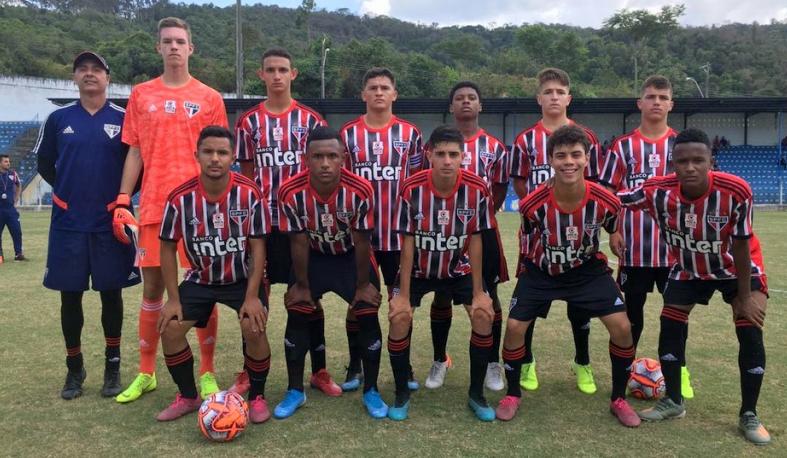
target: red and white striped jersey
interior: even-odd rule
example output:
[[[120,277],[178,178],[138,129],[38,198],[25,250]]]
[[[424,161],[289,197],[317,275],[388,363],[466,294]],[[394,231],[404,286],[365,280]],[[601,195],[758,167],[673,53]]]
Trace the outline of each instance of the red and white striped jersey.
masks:
[[[606,263],[606,257],[599,250],[599,235],[601,228],[612,234],[617,230],[618,216],[621,206],[616,196],[602,186],[586,180],[585,194],[581,205],[573,212],[565,212],[559,206],[554,196],[554,189],[543,185],[520,201],[519,210],[522,217],[522,232],[531,234],[531,242],[527,256],[532,262],[549,275],[557,275],[578,267],[593,258],[601,259]]]
[[[265,200],[256,184],[244,176],[231,172],[229,185],[223,195],[214,201],[210,200],[204,190],[199,177],[194,177],[175,189],[168,198],[160,231],[160,239],[168,241],[178,241],[182,239],[190,266],[185,275],[185,280],[204,285],[224,285],[236,283],[248,277],[248,253],[247,244],[249,238],[261,238],[270,231],[270,222]]]
[[[404,182],[402,192],[397,204],[396,231],[414,236],[415,247],[413,271],[412,276],[416,278],[433,279],[442,279],[463,276],[472,272],[468,256],[470,235],[496,227],[493,205],[486,182],[478,176],[468,171],[460,171],[455,187],[450,195],[442,196],[434,189],[432,181],[432,169],[419,172]]]
[[[347,253],[353,248],[352,231],[372,231],[374,227],[374,193],[369,182],[345,169],[341,169],[341,175],[339,184],[330,197],[324,200],[320,197],[310,184],[310,173],[308,169],[301,172],[283,184],[279,191],[280,231],[285,232],[306,232],[309,238],[311,249],[325,254],[334,255]]]
[[[653,176],[664,176],[671,173],[670,158],[672,149],[677,132],[670,129],[659,139],[653,140],[642,135],[638,128],[630,133],[616,139],[606,155],[606,162],[599,178],[599,182],[617,191],[636,188]],[[669,251],[655,221],[645,211],[626,209],[622,213],[621,229],[626,249],[624,256],[620,259],[621,265],[635,267],[672,267],[669,257]]]
[[[392,230],[396,199],[399,194],[402,181],[411,175],[411,170],[418,170],[423,166],[422,134],[414,124],[394,116],[385,127],[378,129],[371,128],[364,122],[364,115],[342,126],[341,133],[347,149],[347,161],[346,166],[349,170],[370,182],[374,191],[375,201],[375,227],[371,241],[373,250],[390,251],[397,251],[401,249],[399,235]]]
[[[509,155],[504,143],[488,133],[483,129],[479,129],[471,138],[466,139],[464,144],[463,159],[461,165],[464,170],[468,170],[484,179],[488,184],[491,193],[493,184],[507,184],[509,180]],[[425,155],[424,169],[431,167]]]
[[[647,211],[655,219],[672,254],[673,259],[677,261],[670,274],[670,278],[678,280],[716,280],[737,278],[731,248],[732,238],[746,239],[753,236],[752,221],[753,200],[751,189],[746,181],[737,176],[721,172],[709,172],[709,188],[705,195],[695,200],[689,200],[682,196],[678,179],[675,174],[650,178],[641,186],[618,193],[623,205],[629,208]],[[760,257],[752,256],[752,275],[757,276],[764,272]]]
[[[263,102],[244,113],[236,122],[236,160],[241,161],[254,161],[255,169],[255,180],[262,190],[264,195],[268,196],[273,227],[278,227],[279,221],[277,199],[279,187],[282,183],[303,170],[302,160],[308,135],[315,127],[326,124],[322,117],[314,110],[293,100],[292,104],[288,110],[280,114],[273,114],[266,109]]]

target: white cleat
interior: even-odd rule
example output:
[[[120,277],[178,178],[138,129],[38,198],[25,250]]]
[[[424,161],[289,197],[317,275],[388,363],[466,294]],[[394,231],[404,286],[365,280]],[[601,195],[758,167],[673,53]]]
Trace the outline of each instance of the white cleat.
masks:
[[[488,363],[485,379],[485,386],[489,389],[495,391],[500,391],[504,389],[503,370],[502,366],[497,362]]]
[[[438,361],[434,361],[430,370],[429,375],[426,380],[425,383],[426,388],[435,389],[443,386],[445,379],[446,373],[449,367],[448,361],[442,362]]]

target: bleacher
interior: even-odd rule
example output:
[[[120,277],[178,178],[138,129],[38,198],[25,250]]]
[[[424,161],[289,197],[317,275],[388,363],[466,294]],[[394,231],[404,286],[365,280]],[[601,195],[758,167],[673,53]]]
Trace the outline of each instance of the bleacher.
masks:
[[[716,156],[716,161],[720,170],[743,177],[751,185],[754,196],[755,204],[780,204],[780,181],[783,175],[783,169],[780,162],[778,147],[770,146],[735,145],[719,150]]]
[[[14,142],[17,137],[25,132],[29,129],[33,128],[37,129],[40,125],[40,123],[36,121],[10,121],[6,122],[0,122],[0,153],[6,153],[6,151]]]
[[[5,121],[0,123],[0,153],[7,154],[10,156],[12,163],[12,168],[18,172],[24,184],[25,184],[36,175],[36,159],[29,154],[36,140],[38,131],[41,123],[36,121]]]

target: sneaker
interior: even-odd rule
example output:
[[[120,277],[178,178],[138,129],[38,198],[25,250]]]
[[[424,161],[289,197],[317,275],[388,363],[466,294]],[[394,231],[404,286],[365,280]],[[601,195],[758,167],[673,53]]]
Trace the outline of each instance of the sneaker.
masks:
[[[324,368],[311,375],[310,386],[321,391],[326,395],[332,397],[339,397],[342,393],[342,388],[332,380],[331,376],[325,368]]]
[[[119,370],[105,370],[104,375],[104,380],[101,392],[101,397],[114,397],[118,395],[122,390],[120,378],[120,374]]]
[[[82,395],[82,385],[86,377],[86,369],[83,367],[80,372],[74,372],[68,371],[67,374],[64,385],[61,392],[61,397],[66,400],[72,400]]]
[[[379,393],[376,389],[373,388],[363,394],[362,400],[367,411],[372,418],[379,419],[386,418],[388,414],[389,408],[382,399]]]
[[[350,392],[359,389],[363,382],[363,371],[359,370],[358,372],[352,371],[347,366],[347,373],[346,377],[345,382],[340,385],[342,392]]]
[[[743,434],[746,439],[756,445],[765,445],[770,443],[771,439],[770,435],[764,427],[755,413],[750,411],[746,411],[740,416],[739,423],[739,429]]]
[[[638,415],[624,398],[618,398],[610,403],[610,411],[618,420],[623,425],[629,427],[636,427],[640,425],[641,421]]]
[[[693,399],[694,395],[694,391],[691,385],[691,381],[690,374],[686,366],[681,366],[681,396],[686,399]]]
[[[529,391],[533,391],[539,388],[539,384],[536,372],[536,364],[535,360],[531,363],[522,364],[521,370],[520,381],[520,386],[524,389]]]
[[[499,402],[498,406],[495,411],[496,418],[503,421],[508,421],[514,418],[517,412],[521,402],[521,397],[507,395]]]
[[[14,260],[15,261],[28,261],[28,260],[22,253],[15,255]]]
[[[145,393],[155,390],[157,386],[157,383],[155,373],[151,374],[139,373],[132,383],[130,384],[128,388],[117,396],[115,400],[120,403],[128,403],[136,400]]]
[[[202,404],[202,400],[198,397],[193,399],[184,397],[178,392],[174,401],[165,409],[158,414],[156,418],[159,421],[171,421],[181,417],[187,414],[198,410]]]
[[[201,399],[207,399],[211,395],[220,391],[220,389],[217,383],[215,376],[212,372],[206,372],[199,376],[200,394]]]
[[[435,389],[441,387],[444,383],[447,370],[452,367],[452,360],[447,355],[446,361],[442,362],[438,361],[434,361],[430,369],[430,373],[425,382],[426,388]]]
[[[306,397],[304,392],[293,389],[289,389],[286,393],[285,398],[278,404],[274,410],[274,417],[278,419],[285,419],[293,415],[297,409],[304,405],[306,401]]]
[[[594,394],[597,390],[593,375],[592,369],[590,364],[586,365],[582,365],[572,362],[572,371],[576,374],[577,382],[577,386],[580,391],[586,394]]]
[[[266,400],[264,399],[262,395],[259,395],[254,399],[249,402],[249,418],[252,423],[262,423],[268,420],[272,416],[268,408]]]
[[[249,391],[250,387],[250,383],[247,371],[246,370],[236,373],[235,381],[228,391],[237,393],[243,396]]]
[[[394,421],[405,421],[408,417],[410,401],[408,397],[408,399],[402,403],[395,402],[393,406],[388,409],[388,418]]]
[[[407,384],[410,391],[416,391],[420,388],[420,384],[416,379],[414,375],[414,373],[411,368],[410,372],[409,377]]]
[[[485,387],[493,391],[500,391],[504,389],[504,384],[502,372],[503,371],[502,367],[499,362],[488,363],[485,379]]]
[[[494,421],[496,415],[495,410],[490,407],[485,399],[475,399],[471,397],[468,400],[468,406],[474,413],[476,417],[480,420],[485,422],[489,422]]]
[[[648,421],[659,421],[671,419],[679,419],[684,417],[686,413],[683,403],[679,404],[675,403],[672,399],[667,396],[660,398],[653,407],[637,412],[639,417],[643,420]]]

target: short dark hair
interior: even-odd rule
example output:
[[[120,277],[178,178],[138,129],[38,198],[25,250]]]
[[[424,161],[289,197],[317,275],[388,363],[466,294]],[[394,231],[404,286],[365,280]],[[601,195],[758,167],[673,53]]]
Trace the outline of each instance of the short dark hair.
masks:
[[[227,138],[230,142],[230,146],[234,149],[235,141],[234,135],[231,131],[226,128],[222,126],[214,125],[209,125],[202,129],[199,135],[197,142],[197,150],[205,139],[211,137],[223,138]]]
[[[342,151],[343,152],[345,148],[345,144],[340,133],[335,129],[328,126],[318,126],[309,133],[305,148],[308,152],[309,145],[314,141],[329,140],[336,140],[338,141]]]
[[[439,143],[455,143],[459,144],[460,148],[464,146],[464,138],[461,132],[454,126],[448,124],[439,126],[433,130],[428,141],[427,147],[432,148]]]
[[[537,75],[538,85],[539,89],[545,84],[550,81],[556,81],[562,85],[570,88],[570,78],[567,72],[558,68],[548,67],[541,70]]]
[[[481,98],[481,93],[480,89],[477,84],[471,81],[460,81],[454,85],[450,91],[449,96],[449,104],[453,102],[453,98],[456,92],[460,89],[465,88],[469,88],[473,89],[476,93],[480,102]]]
[[[660,75],[650,75],[644,82],[641,87],[640,94],[643,94],[647,88],[652,87],[656,89],[663,90],[669,90],[672,94],[672,85],[670,81],[667,77]]]
[[[362,84],[362,88],[364,88],[369,80],[373,78],[380,77],[386,77],[390,80],[394,87],[396,86],[396,82],[395,77],[393,73],[390,69],[383,67],[373,67],[366,71],[363,77]]]
[[[584,129],[575,125],[571,124],[558,128],[549,138],[547,144],[547,155],[551,157],[555,148],[561,146],[579,144],[583,145],[586,154],[588,154],[590,149],[591,143]]]
[[[286,58],[289,62],[292,67],[292,57],[290,53],[286,49],[279,47],[273,47],[266,50],[263,54],[260,62],[262,63],[266,58],[271,57],[279,57]]]
[[[9,158],[11,157],[7,154],[0,154],[0,160],[7,158],[11,159]]]
[[[684,143],[701,143],[706,145],[709,151],[711,150],[711,143],[707,134],[703,131],[699,129],[695,128],[687,128],[678,134],[675,139],[673,148],[679,144]]]

